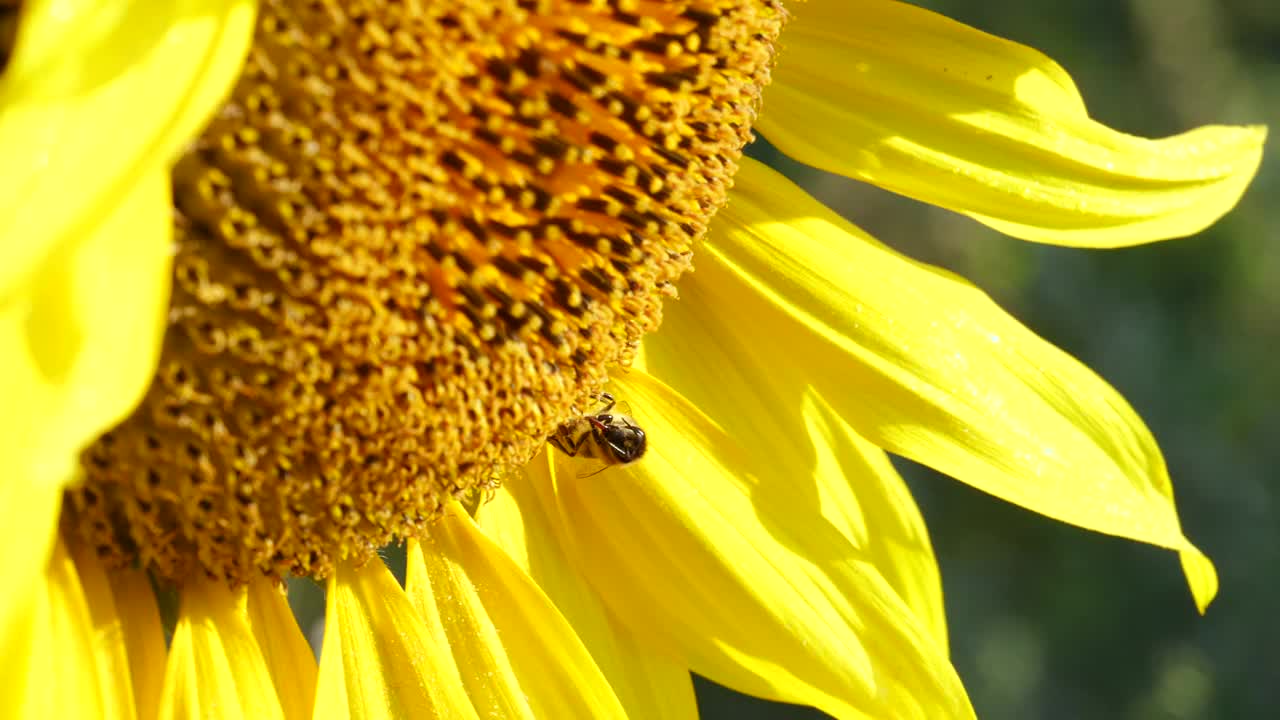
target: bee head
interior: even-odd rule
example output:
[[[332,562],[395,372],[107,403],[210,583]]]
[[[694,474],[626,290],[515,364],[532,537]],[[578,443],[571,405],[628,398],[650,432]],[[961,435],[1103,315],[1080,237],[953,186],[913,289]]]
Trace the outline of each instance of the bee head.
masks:
[[[646,436],[644,430],[633,424],[617,424],[605,426],[603,430],[603,438],[614,458],[619,464],[626,464],[639,459],[644,453],[646,449]]]

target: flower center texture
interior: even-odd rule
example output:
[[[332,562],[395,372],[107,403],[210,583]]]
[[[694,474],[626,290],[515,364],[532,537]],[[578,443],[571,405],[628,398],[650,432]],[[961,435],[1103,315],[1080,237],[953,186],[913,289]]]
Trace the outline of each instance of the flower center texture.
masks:
[[[153,384],[135,413],[83,453],[86,483],[70,493],[64,523],[112,563],[137,563],[176,583],[197,572],[239,583],[261,574],[327,576],[338,560],[365,558],[390,540],[426,532],[449,498],[462,498],[529,460],[558,426],[599,392],[611,367],[630,364],[640,338],[660,323],[661,301],[690,265],[692,245],[724,200],[768,75],[784,11],[772,0],[441,0],[401,2],[261,2],[255,40],[233,95],[173,168],[175,232],[173,288],[162,355]]]

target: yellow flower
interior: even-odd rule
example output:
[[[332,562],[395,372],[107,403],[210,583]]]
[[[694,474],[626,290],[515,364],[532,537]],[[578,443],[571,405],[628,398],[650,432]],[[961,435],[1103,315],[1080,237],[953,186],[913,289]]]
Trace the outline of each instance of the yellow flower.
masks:
[[[3,430],[0,523],[6,590],[0,601],[1,717],[696,717],[689,669],[748,694],[815,706],[837,717],[972,717],[968,699],[949,659],[939,576],[921,516],[885,451],[902,454],[1053,519],[1177,550],[1201,611],[1217,591],[1213,566],[1181,533],[1162,456],[1140,419],[1106,382],[1020,325],[964,280],[893,253],[740,151],[783,13],[768,0],[442,3],[381,9],[265,4],[236,91],[202,136],[187,146],[240,73],[255,22],[252,3],[194,0],[142,10],[107,1],[27,1],[0,87],[0,198]],[[1265,131],[1212,126],[1153,142],[1093,123],[1066,72],[1039,54],[908,5],[882,0],[813,0],[792,6],[756,129],[796,159],[970,215],[1017,238],[1104,248],[1195,233],[1230,209],[1254,175]],[[545,448],[544,438],[602,385],[612,363],[611,391],[631,404],[650,441],[641,461],[584,478],[586,462]],[[275,581],[292,571],[321,575],[329,592],[318,664]],[[388,537],[408,537],[405,588],[370,553]],[[148,573],[180,599],[168,647]],[[656,334],[658,296],[683,272],[693,237],[694,263]],[[456,499],[491,495],[469,514]]]

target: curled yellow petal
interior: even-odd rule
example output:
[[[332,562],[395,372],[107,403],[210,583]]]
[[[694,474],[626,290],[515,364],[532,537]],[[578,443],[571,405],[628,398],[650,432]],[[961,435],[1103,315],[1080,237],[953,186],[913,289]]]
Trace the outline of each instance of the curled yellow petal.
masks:
[[[194,583],[182,590],[181,606],[169,653],[164,684],[161,695],[160,719],[170,720],[202,718],[224,720],[283,720],[284,715],[267,665],[249,622],[244,591],[230,591],[222,581],[206,580]]]
[[[709,307],[722,314],[721,322],[761,346],[786,347],[789,362],[774,370],[811,384],[859,433],[881,447],[929,465],[1006,500],[1069,523],[1178,550],[1198,605],[1203,609],[1217,589],[1212,568],[1181,532],[1164,461],[1146,426],[1117,392],[1091,371],[1017,322],[977,289],[956,276],[897,255],[835,215],[778,174],[752,161],[743,164],[730,205],[716,217],[698,268],[699,283],[710,295]]]
[[[251,36],[253,4],[247,0],[193,0],[146,8],[104,0],[33,0],[22,4],[15,47],[0,80],[0,250],[0,392],[8,410],[0,415],[0,504],[24,517],[1,525],[25,538],[23,543],[4,542],[2,558],[14,603],[26,602],[37,571],[49,557],[61,485],[72,480],[80,446],[128,412],[151,379],[168,291],[171,221],[167,173],[170,160],[230,87]],[[0,603],[0,638],[8,648],[9,630],[20,614],[8,598]]]
[[[563,545],[566,539],[554,532],[555,525],[546,514],[554,509],[545,507],[531,485],[548,482],[549,458],[545,452],[531,460],[523,477],[510,478],[476,514],[477,524],[526,572],[572,626],[631,718],[662,718],[666,720],[696,720],[698,716],[691,675],[686,667],[646,641],[648,634],[641,629],[623,627],[606,609],[600,598],[573,563]]]
[[[814,0],[796,6],[757,128],[781,150],[803,162],[966,214],[1009,235],[1038,242],[1091,247],[1115,247],[1190,235],[1210,225],[1233,207],[1256,173],[1266,132],[1262,127],[1205,126],[1170,138],[1151,140],[1120,133],[1090,119],[1070,77],[1054,62],[1032,49],[981,32],[915,6],[888,0]]]
[[[619,396],[626,398],[643,418],[651,445],[641,461],[589,477],[580,476],[581,466],[570,458],[558,464],[550,483],[537,484],[568,542],[566,546],[611,610],[649,641],[682,657],[693,670],[727,686],[765,698],[812,705],[838,718],[967,718],[974,713],[945,652],[880,573],[867,553],[854,546],[815,506],[813,497],[783,462],[763,459],[777,453],[753,452],[683,398],[640,371],[613,380]]]
[[[0,414],[0,514],[13,516],[0,525],[16,539],[0,546],[10,592],[0,603],[0,638],[13,618],[10,601],[22,597],[49,555],[63,484],[74,479],[79,449],[104,428],[125,415],[149,384],[159,346],[169,278],[167,178],[158,171],[142,179],[98,231],[73,247],[52,253],[24,293],[0,299],[0,397],[5,397],[6,411]]]
[[[32,0],[24,3],[13,55],[0,79],[0,156],[6,159],[0,175],[0,303],[7,301],[56,250],[68,251],[93,234],[142,177],[166,170],[179,148],[193,136],[235,80],[252,34],[254,3],[247,0],[182,0],[153,6],[100,0]]]
[[[481,717],[524,718],[626,718],[625,713],[601,672],[573,630],[548,599],[504,552],[480,531],[455,503],[424,539],[410,543],[406,588],[429,627],[438,627],[443,632],[472,702]]]
[[[4,463],[4,483],[24,481],[60,484],[73,479],[77,453],[93,436],[128,412],[150,380],[159,346],[169,282],[168,211],[167,177],[156,171],[142,180],[97,232],[71,248],[54,252],[30,284],[27,293],[0,302],[0,384],[10,411],[0,416],[0,461]]]
[[[326,621],[313,718],[317,720],[398,720],[402,718],[420,718],[424,720],[473,720],[477,717],[465,693],[447,646],[426,627],[403,590],[385,566],[376,561],[359,568],[346,564],[329,581],[326,609]]]

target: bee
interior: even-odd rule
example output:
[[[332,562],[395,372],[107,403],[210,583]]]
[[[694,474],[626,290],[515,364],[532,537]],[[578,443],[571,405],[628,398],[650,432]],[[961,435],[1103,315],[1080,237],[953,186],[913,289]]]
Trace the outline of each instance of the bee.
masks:
[[[616,402],[610,393],[602,393],[599,400],[605,405],[598,412],[570,420],[562,424],[548,439],[549,443],[570,457],[592,458],[602,461],[606,465],[625,465],[640,459],[646,451],[646,433],[629,415],[612,412]]]

